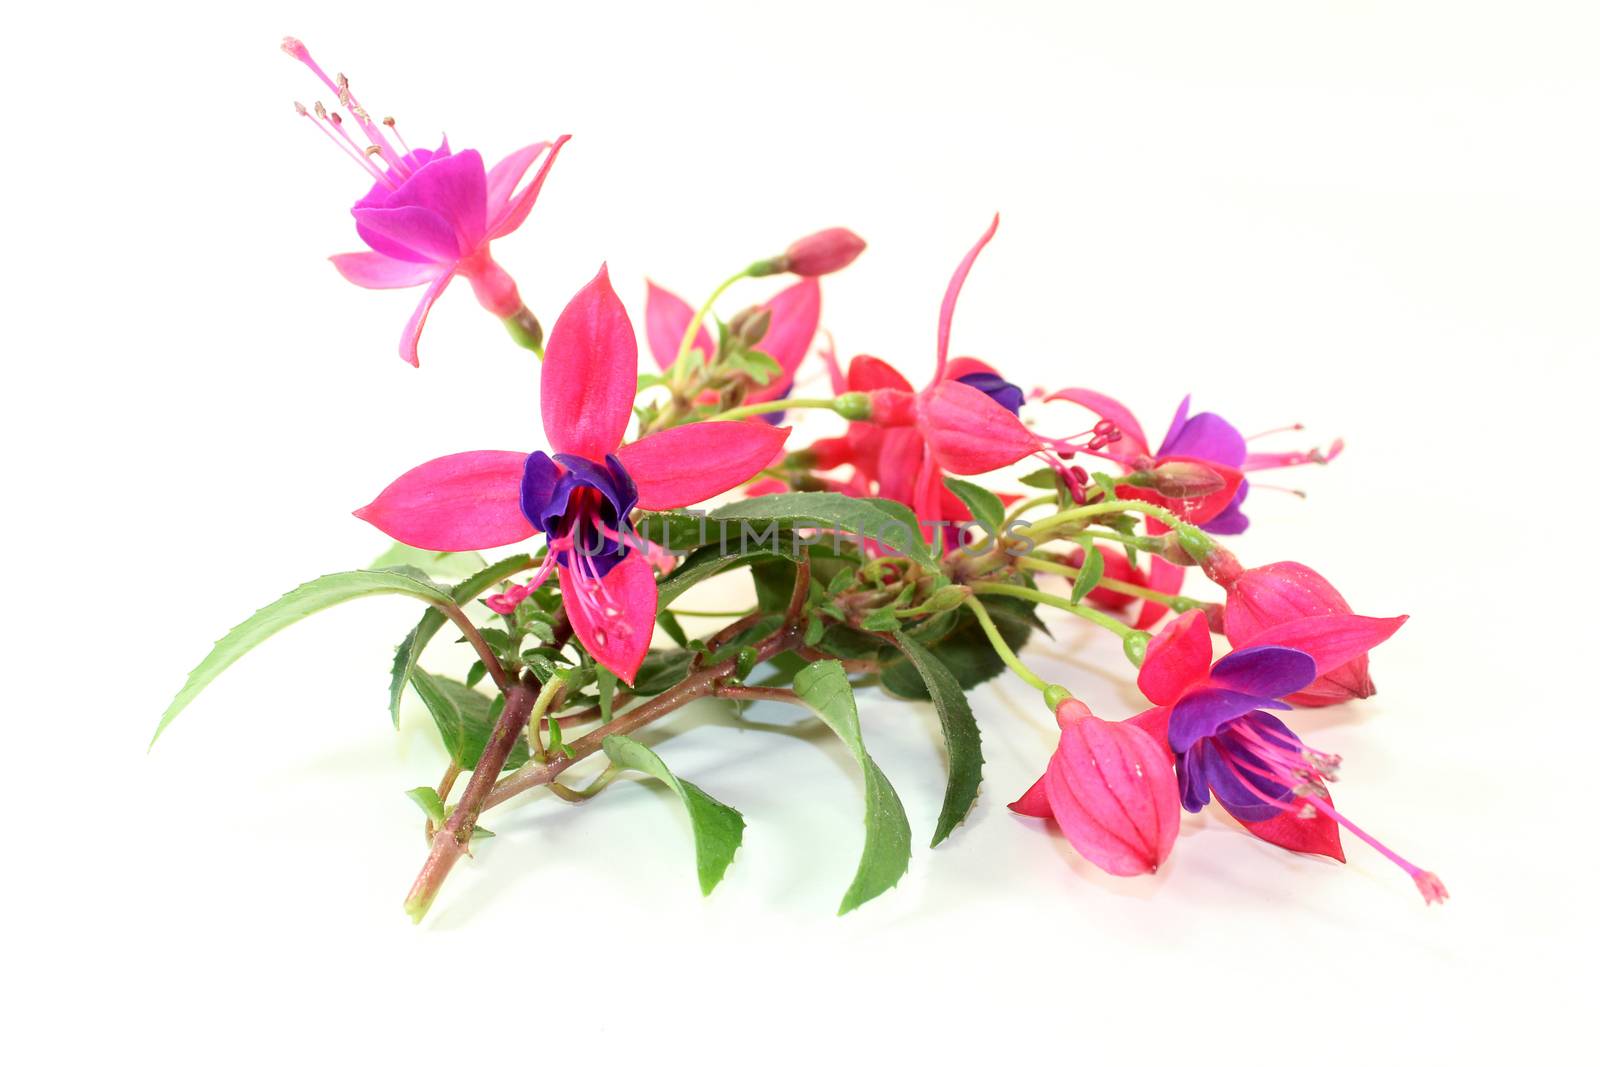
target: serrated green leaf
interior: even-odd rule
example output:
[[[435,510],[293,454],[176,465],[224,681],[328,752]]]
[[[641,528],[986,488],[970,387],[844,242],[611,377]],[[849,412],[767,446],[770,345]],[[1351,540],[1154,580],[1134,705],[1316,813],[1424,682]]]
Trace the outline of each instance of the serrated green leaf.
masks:
[[[391,672],[389,708],[393,723],[398,728],[400,702],[411,673],[415,668],[423,650],[447,621],[443,613],[430,608],[397,648]],[[489,566],[452,587],[449,596],[458,605],[465,605],[509,577],[532,567],[533,563],[527,554],[517,554]]]
[[[1005,508],[999,497],[989,490],[973,482],[947,476],[944,480],[945,485],[965,504],[975,520],[981,524],[987,532],[996,533],[1003,531],[1005,515]]]
[[[669,638],[681,648],[688,644],[688,637],[676,616],[669,610],[664,608],[658,611],[657,621],[663,631],[667,634]]]
[[[658,607],[664,607],[698,583],[726,570],[749,565],[759,559],[783,558],[782,553],[774,551],[770,544],[759,550],[740,555],[735,545],[730,545],[726,554],[718,544],[710,544],[692,553],[658,582]]]
[[[693,515],[683,512],[649,512],[636,510],[632,516],[633,527],[644,539],[678,553],[699,547],[716,538],[714,530],[703,515]]]
[[[968,611],[934,618],[950,620],[942,625],[932,625],[925,631],[919,629],[915,635],[922,645],[932,651],[949,670],[963,690],[968,690],[1003,673],[1005,666],[972,615]],[[1003,637],[1014,650],[1020,650],[1035,630],[1046,632],[1033,606],[1026,601],[1010,597],[980,597]],[[884,649],[880,657],[883,664],[879,677],[880,684],[891,693],[912,699],[932,699],[921,676],[897,649]]]
[[[1077,578],[1072,581],[1070,596],[1070,603],[1076,605],[1098,585],[1104,575],[1104,559],[1099,547],[1091,545],[1087,548],[1085,558]]]
[[[482,757],[499,715],[494,699],[451,679],[416,670],[411,674],[411,684],[423,701],[438,728],[447,753],[458,766],[465,769],[474,768]],[[519,737],[505,763],[505,769],[512,770],[527,762],[529,753],[526,737]]]
[[[896,645],[923,680],[938,715],[948,756],[947,785],[941,810],[930,847],[936,847],[966,818],[977,796],[982,779],[983,758],[978,724],[959,683],[940,659],[916,641],[903,634],[895,638]]]
[[[871,612],[861,620],[861,628],[868,631],[877,632],[892,632],[900,629],[900,621],[896,616],[894,606],[884,606]]]
[[[368,569],[390,569],[403,566],[413,567],[434,579],[458,580],[476,573],[486,565],[482,556],[477,552],[439,552],[415,548],[395,541],[390,547],[370,564]]]
[[[617,676],[602,665],[596,667],[597,691],[602,723],[609,723],[613,715]]]
[[[741,843],[745,824],[742,815],[736,810],[719,802],[692,784],[675,776],[655,752],[642,743],[625,735],[617,734],[603,739],[604,752],[613,764],[646,773],[669,787],[678,795],[690,819],[695,847],[698,880],[703,895],[708,895],[722,879]]]
[[[895,886],[909,865],[911,842],[909,823],[901,802],[889,781],[864,747],[853,690],[841,665],[835,659],[816,662],[795,674],[794,690],[843,741],[861,767],[865,779],[866,837],[856,875],[841,902],[839,913],[844,914]]]
[[[407,791],[406,795],[436,824],[442,824],[446,817],[445,805],[434,787],[423,786]]]
[[[440,587],[391,570],[341,572],[324,576],[303,584],[229,631],[191,673],[161,718],[151,742],[151,746],[184,708],[212,681],[247,652],[286,627],[324,609],[351,600],[379,594],[400,594],[435,603],[445,603],[449,594]]]

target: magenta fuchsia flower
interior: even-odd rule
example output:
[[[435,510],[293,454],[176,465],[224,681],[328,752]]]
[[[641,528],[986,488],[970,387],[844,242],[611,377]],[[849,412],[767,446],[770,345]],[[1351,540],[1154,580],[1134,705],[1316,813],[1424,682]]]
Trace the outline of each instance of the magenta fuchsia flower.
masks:
[[[481,305],[514,328],[537,338],[538,323],[525,309],[515,283],[490,255],[491,242],[516,230],[527,219],[550,168],[568,137],[523,147],[487,170],[477,150],[452,152],[446,138],[437,150],[409,149],[391,117],[376,123],[352,94],[344,74],[330,79],[299,40],[285,37],[283,50],[309,67],[349,113],[362,138],[353,137],[340,113],[317,103],[310,110],[296,103],[297,112],[308,118],[361,167],[374,184],[352,209],[357,231],[371,251],[334,255],[331,262],[347,280],[368,289],[427,287],[402,334],[399,353],[409,364],[418,365],[417,340],[433,304],[455,276],[466,277]],[[532,180],[518,188],[529,168],[543,157]]]
[[[757,309],[771,313],[765,336],[751,348],[772,358],[781,368],[781,373],[748,394],[744,402],[753,404],[780,399],[792,390],[796,372],[812,345],[820,320],[820,284],[813,278],[808,277],[781,291]],[[652,356],[664,371],[675,363],[681,341],[694,316],[694,310],[677,295],[649,282],[646,305],[646,336]],[[691,346],[706,361],[714,357],[716,348],[707,329],[701,325]],[[767,421],[781,421],[781,416],[773,415]]]
[[[1263,634],[1306,619],[1333,618],[1358,618],[1338,590],[1317,572],[1298,562],[1284,561],[1244,570],[1232,554],[1219,547],[1202,564],[1208,575],[1227,592],[1222,625],[1229,642],[1238,647],[1258,643]],[[1369,657],[1364,652],[1323,671],[1310,683],[1289,697],[1290,702],[1308,706],[1321,706],[1370,697],[1377,692],[1370,673]],[[1389,634],[1405,622],[1406,615],[1382,621],[1390,625]]]
[[[1022,391],[981,361],[968,357],[949,359],[951,326],[959,293],[977,257],[997,231],[999,215],[957,267],[941,304],[935,373],[929,385],[919,391],[888,363],[867,355],[856,356],[843,376],[831,365],[836,389],[869,393],[872,406],[872,424],[853,426],[844,438],[828,443],[835,449],[830,458],[854,465],[878,495],[906,504],[924,521],[960,522],[972,517],[965,507],[942,483],[945,472],[968,476],[1000,469],[1040,450],[1041,442],[1015,415],[1023,399]]]
[[[1085,858],[1110,874],[1125,876],[1153,873],[1172,851],[1179,827],[1179,792],[1166,747],[1135,726],[1098,720],[1080,700],[1068,699],[1055,709],[1063,734],[1043,776],[1010,808],[1022,815],[1054,819],[1066,837]]]
[[[1135,720],[1136,725],[1165,738],[1174,756],[1183,807],[1193,813],[1202,810],[1213,797],[1248,830],[1284,846],[1341,857],[1335,824],[1350,831],[1410,874],[1428,903],[1448,897],[1437,876],[1411,864],[1334,809],[1324,782],[1335,779],[1340,759],[1308,747],[1272,711],[1289,708],[1282,698],[1305,688],[1315,677],[1362,653],[1394,632],[1396,621],[1344,616],[1305,617],[1263,636],[1276,643],[1253,643],[1212,662],[1211,639],[1203,613],[1196,609],[1174,619],[1150,643],[1137,681],[1141,690],[1156,706]],[[1308,824],[1293,844],[1279,821],[1290,817]],[[1310,824],[1326,819],[1321,831]]]
[[[402,543],[439,552],[491,549],[544,533],[549,547],[535,578],[493,605],[504,612],[555,572],[574,632],[597,661],[631,684],[653,634],[657,598],[654,572],[640,551],[628,517],[635,506],[654,510],[689,506],[736,487],[762,470],[781,452],[789,431],[753,421],[704,422],[677,426],[622,446],[635,394],[638,354],[632,325],[604,269],[567,305],[554,326],[541,372],[541,413],[552,452],[469,451],[436,459],[405,473],[356,514]]]

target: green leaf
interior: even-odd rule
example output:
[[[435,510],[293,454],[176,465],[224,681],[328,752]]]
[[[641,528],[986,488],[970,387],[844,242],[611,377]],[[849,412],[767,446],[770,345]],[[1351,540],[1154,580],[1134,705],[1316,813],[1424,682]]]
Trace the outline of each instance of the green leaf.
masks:
[[[936,616],[926,631],[920,629],[913,635],[945,665],[963,690],[968,690],[1003,673],[1005,666],[974,617],[967,611],[950,616]],[[1043,631],[1043,625],[1038,619],[1034,605],[1013,597],[981,597],[1002,636],[1014,650],[1020,650],[1035,630]],[[884,649],[880,656],[883,666],[879,676],[880,685],[893,694],[912,699],[932,699],[922,677],[898,650]]]
[[[1005,508],[999,497],[986,488],[971,482],[948,476],[944,480],[945,485],[964,503],[976,521],[982,524],[986,531],[992,533],[1002,532],[1005,518]]]
[[[423,786],[407,791],[406,795],[415,802],[422,811],[436,824],[442,824],[446,817],[446,811],[442,800],[434,787]]]
[[[178,715],[207,685],[250,650],[284,628],[317,612],[343,602],[372,595],[396,593],[436,603],[445,603],[449,595],[440,587],[394,571],[379,570],[341,572],[324,576],[302,585],[256,613],[225,635],[193,671],[162,716],[151,742],[151,746]]]
[[[720,545],[712,543],[696,551],[686,558],[658,583],[658,609],[666,606],[696,584],[723,571],[750,564],[761,559],[784,558],[786,553],[774,549],[769,540],[761,549],[739,554],[736,539],[727,552],[723,552]]]
[[[1092,545],[1087,548],[1086,555],[1078,576],[1072,583],[1069,603],[1076,605],[1099,584],[1104,575],[1104,559],[1098,547]]]
[[[411,683],[432,716],[448,754],[454,763],[464,769],[474,768],[482,757],[500,713],[492,699],[451,679],[416,670],[411,674]],[[527,762],[529,754],[526,738],[519,737],[505,764],[505,769],[512,770]]]
[[[965,819],[976,799],[981,782],[983,760],[980,731],[970,706],[957,680],[939,658],[910,637],[901,634],[895,640],[896,645],[921,677],[931,697],[938,715],[947,751],[949,763],[944,800],[930,847],[936,847]]]
[[[603,739],[604,753],[615,765],[639,771],[654,777],[677,793],[689,816],[694,839],[698,879],[703,895],[708,895],[722,879],[742,841],[745,820],[738,811],[717,801],[692,784],[675,776],[655,752],[642,743],[624,735],[618,734]]]
[[[743,542],[767,533],[767,524],[775,523],[778,529],[815,528],[825,532],[824,543],[831,543],[833,531],[841,531],[839,541],[853,541],[859,536],[872,541],[880,538],[893,550],[927,564],[935,560],[910,509],[893,501],[849,497],[833,492],[790,492],[756,497],[731,503],[712,511],[709,518],[712,538],[718,537],[717,524],[722,523],[730,547],[741,543],[741,533],[747,529],[740,524],[750,523]],[[793,538],[778,537],[779,543],[790,542],[791,551]]]
[[[391,547],[373,561],[368,569],[390,569],[403,566],[414,567],[434,579],[462,579],[475,573],[487,565],[479,552],[442,552],[420,549],[395,541]]]
[[[866,750],[860,729],[858,712],[850,682],[839,662],[825,659],[809,666],[796,674],[793,689],[844,742],[861,767],[865,778],[866,828],[865,843],[856,875],[841,902],[839,913],[844,914],[893,887],[908,868],[911,846],[910,828],[902,803],[887,778]]]
[[[1034,488],[1049,489],[1056,489],[1061,485],[1060,480],[1055,471],[1049,468],[1042,468],[1018,479],[1021,484]]]
[[[650,696],[663,692],[687,677],[694,654],[686,649],[651,649],[647,653],[636,675],[632,690],[638,696]]]
[[[682,511],[662,512],[636,511],[632,514],[632,521],[636,531],[647,540],[670,550],[680,553],[703,545],[716,538],[715,532],[704,515],[692,515]]]
[[[398,729],[400,699],[423,650],[446,622],[444,614],[436,609],[429,609],[397,648],[391,675],[389,708],[393,722]],[[533,566],[531,558],[525,554],[517,554],[489,566],[454,586],[450,591],[450,598],[458,605],[465,605],[509,577]]]

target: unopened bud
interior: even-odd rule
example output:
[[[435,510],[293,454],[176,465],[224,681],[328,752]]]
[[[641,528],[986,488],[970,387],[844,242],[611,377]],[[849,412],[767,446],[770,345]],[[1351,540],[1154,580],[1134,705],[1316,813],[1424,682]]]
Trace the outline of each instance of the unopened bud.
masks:
[[[971,589],[964,585],[954,584],[945,586],[937,590],[923,603],[922,607],[929,613],[937,613],[952,610],[960,605],[971,596]]]
[[[847,392],[835,398],[832,405],[835,412],[852,421],[865,421],[875,416],[873,397],[866,392]]]
[[[1165,498],[1184,499],[1204,497],[1222,490],[1227,484],[1223,477],[1208,465],[1192,461],[1177,460],[1160,463],[1150,473],[1152,487]]]
[[[865,241],[850,230],[836,226],[802,238],[791,245],[781,259],[789,272],[802,276],[813,277],[834,273],[849,265],[866,247]]]
[[[751,347],[764,339],[770,327],[772,315],[770,309],[755,307],[750,307],[736,314],[728,323],[729,329],[746,347]]]

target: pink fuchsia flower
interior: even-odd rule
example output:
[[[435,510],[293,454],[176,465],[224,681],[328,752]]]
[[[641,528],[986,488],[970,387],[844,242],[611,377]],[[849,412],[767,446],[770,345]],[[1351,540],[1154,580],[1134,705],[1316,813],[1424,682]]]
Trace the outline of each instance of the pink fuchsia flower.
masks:
[[[1411,864],[1334,809],[1324,782],[1335,779],[1340,759],[1308,747],[1272,711],[1290,707],[1280,699],[1305,687],[1327,663],[1335,662],[1388,636],[1382,621],[1329,617],[1298,620],[1296,632],[1279,631],[1276,640],[1295,640],[1297,645],[1263,644],[1237,649],[1213,663],[1210,636],[1203,613],[1191,610],[1171,622],[1150,643],[1137,681],[1142,692],[1156,706],[1136,724],[1148,730],[1165,726],[1165,738],[1175,759],[1182,804],[1190,812],[1200,812],[1213,797],[1248,830],[1290,816],[1310,822],[1322,818],[1351,831],[1409,874],[1429,904],[1448,896],[1438,877]],[[1333,854],[1327,847],[1312,850]]]
[[[772,358],[780,366],[780,373],[747,395],[744,402],[754,404],[783,398],[792,390],[795,376],[815,337],[820,320],[820,284],[813,278],[806,278],[780,292],[757,309],[771,314],[764,337],[751,348]],[[652,356],[664,371],[675,363],[682,339],[694,315],[694,310],[678,296],[652,282],[648,284],[646,307],[646,336]],[[713,358],[717,350],[709,332],[702,324],[691,346],[705,361]],[[781,416],[773,415],[767,421],[781,421]]]
[[[815,277],[833,273],[843,269],[852,263],[866,247],[866,241],[846,228],[833,227],[797,240],[786,251],[773,265],[779,269],[804,277]]]
[[[871,395],[871,427],[853,426],[843,440],[849,447],[850,461],[859,471],[871,471],[872,493],[907,504],[926,522],[958,522],[970,518],[970,512],[942,485],[945,472],[967,476],[999,469],[1041,449],[1040,441],[1015,416],[1023,394],[983,362],[969,357],[949,358],[951,326],[959,293],[977,257],[997,231],[999,215],[957,267],[941,303],[935,373],[929,385],[919,391],[888,363],[871,356],[856,356],[843,376],[831,365],[837,391],[841,376],[846,389]]]
[[[1285,561],[1248,569],[1242,568],[1232,554],[1219,547],[1202,564],[1208,575],[1227,593],[1222,627],[1230,643],[1239,648],[1260,643],[1262,635],[1305,619],[1360,619],[1337,589],[1317,572],[1299,562]],[[1288,698],[1295,704],[1321,706],[1370,697],[1377,692],[1370,673],[1369,658],[1364,650],[1333,665],[1321,665],[1314,681]],[[1406,620],[1405,616],[1370,621],[1386,628],[1373,645],[1393,634]]]
[[[417,341],[433,304],[455,276],[467,278],[480,304],[537,347],[541,333],[538,322],[524,306],[513,279],[491,258],[490,243],[516,230],[527,219],[550,168],[568,137],[532,144],[509,155],[487,171],[477,150],[452,152],[446,138],[437,150],[410,149],[389,117],[377,124],[352,94],[343,74],[330,79],[299,40],[285,37],[283,49],[314,72],[349,113],[362,138],[353,137],[342,115],[317,103],[310,110],[296,103],[297,112],[310,119],[363,169],[374,184],[352,209],[357,231],[371,251],[334,255],[331,262],[348,281],[371,290],[427,286],[401,337],[400,354],[407,362],[418,366]],[[542,157],[541,165],[530,181],[518,189],[526,172]]]
[[[512,544],[542,532],[549,543],[542,567],[519,595],[557,573],[567,614],[580,641],[599,662],[631,684],[655,628],[657,594],[653,570],[640,550],[629,519],[632,508],[667,509],[694,504],[731,489],[758,473],[781,452],[789,430],[751,422],[702,422],[664,430],[627,445],[621,443],[631,416],[637,376],[637,350],[632,325],[604,269],[567,305],[554,326],[541,372],[541,414],[552,452],[472,451],[432,460],[404,474],[356,514],[406,545],[438,551],[478,550]],[[516,591],[499,608],[515,607]]]
[[[1023,816],[1054,819],[1071,844],[1090,862],[1112,874],[1124,876],[1153,873],[1172,851],[1179,827],[1179,794],[1167,749],[1135,726],[1098,720],[1082,702],[1068,698],[1055,709],[1063,734],[1043,776],[1010,808]]]

